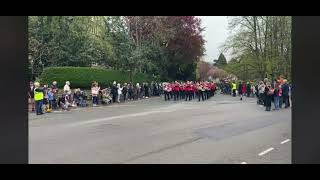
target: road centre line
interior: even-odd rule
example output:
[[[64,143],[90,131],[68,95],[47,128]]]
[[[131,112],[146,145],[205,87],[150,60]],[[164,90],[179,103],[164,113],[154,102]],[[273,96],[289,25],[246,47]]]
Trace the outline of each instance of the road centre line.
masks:
[[[284,144],[290,141],[290,139],[287,139],[283,141],[282,140],[281,144]]]
[[[268,149],[260,153],[259,152],[259,156],[262,156],[275,149],[272,147]]]

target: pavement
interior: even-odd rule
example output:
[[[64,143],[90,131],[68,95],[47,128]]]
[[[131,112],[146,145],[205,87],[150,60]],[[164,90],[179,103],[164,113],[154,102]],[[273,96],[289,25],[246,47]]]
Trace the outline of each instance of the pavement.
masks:
[[[291,164],[291,108],[268,112],[256,104],[256,98],[245,98],[241,102],[238,97],[233,97],[226,95],[217,95],[204,102],[192,101],[164,101],[163,97],[157,97],[143,100],[98,107],[79,108],[66,112],[55,112],[37,116],[33,113],[29,113],[29,163],[35,164],[39,163],[78,164],[107,164],[111,163],[122,164],[232,164]]]

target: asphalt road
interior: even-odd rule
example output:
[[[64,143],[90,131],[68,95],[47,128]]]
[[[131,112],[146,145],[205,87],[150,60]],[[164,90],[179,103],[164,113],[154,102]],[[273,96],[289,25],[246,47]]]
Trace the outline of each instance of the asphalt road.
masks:
[[[170,101],[165,102],[163,98],[156,98],[93,108],[80,108],[67,112],[55,112],[41,116],[37,116],[33,113],[29,114],[29,163],[87,163],[91,164],[102,163],[150,163],[154,164],[161,163],[190,163],[213,164],[286,164],[291,163],[291,108],[278,111],[267,112],[256,104],[256,98],[245,98],[242,102],[236,97],[217,95],[207,101],[201,102],[193,101],[189,102],[181,101],[176,102]]]

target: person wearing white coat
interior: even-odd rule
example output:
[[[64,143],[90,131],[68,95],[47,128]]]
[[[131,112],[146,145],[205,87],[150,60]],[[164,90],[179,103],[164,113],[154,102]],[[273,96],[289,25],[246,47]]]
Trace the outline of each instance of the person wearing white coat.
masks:
[[[122,92],[123,87],[118,83],[117,86],[118,94],[118,98],[117,99],[118,103],[120,103],[120,99]]]

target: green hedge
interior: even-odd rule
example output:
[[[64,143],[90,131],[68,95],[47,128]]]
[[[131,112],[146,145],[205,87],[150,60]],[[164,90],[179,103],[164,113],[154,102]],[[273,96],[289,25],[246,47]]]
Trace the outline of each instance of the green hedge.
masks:
[[[130,80],[130,76],[129,72],[124,72],[107,69],[100,68],[80,67],[51,67],[45,69],[39,78],[42,85],[43,84],[50,84],[54,81],[57,81],[59,88],[62,88],[65,84],[66,81],[70,81],[71,85],[71,88],[83,88],[87,89],[90,88],[93,81],[97,81],[100,86],[106,87],[111,85],[114,80],[120,83],[129,82]],[[148,75],[140,73],[136,73],[138,74],[133,75],[133,83],[140,82],[138,83],[145,82],[158,81],[158,79]]]

